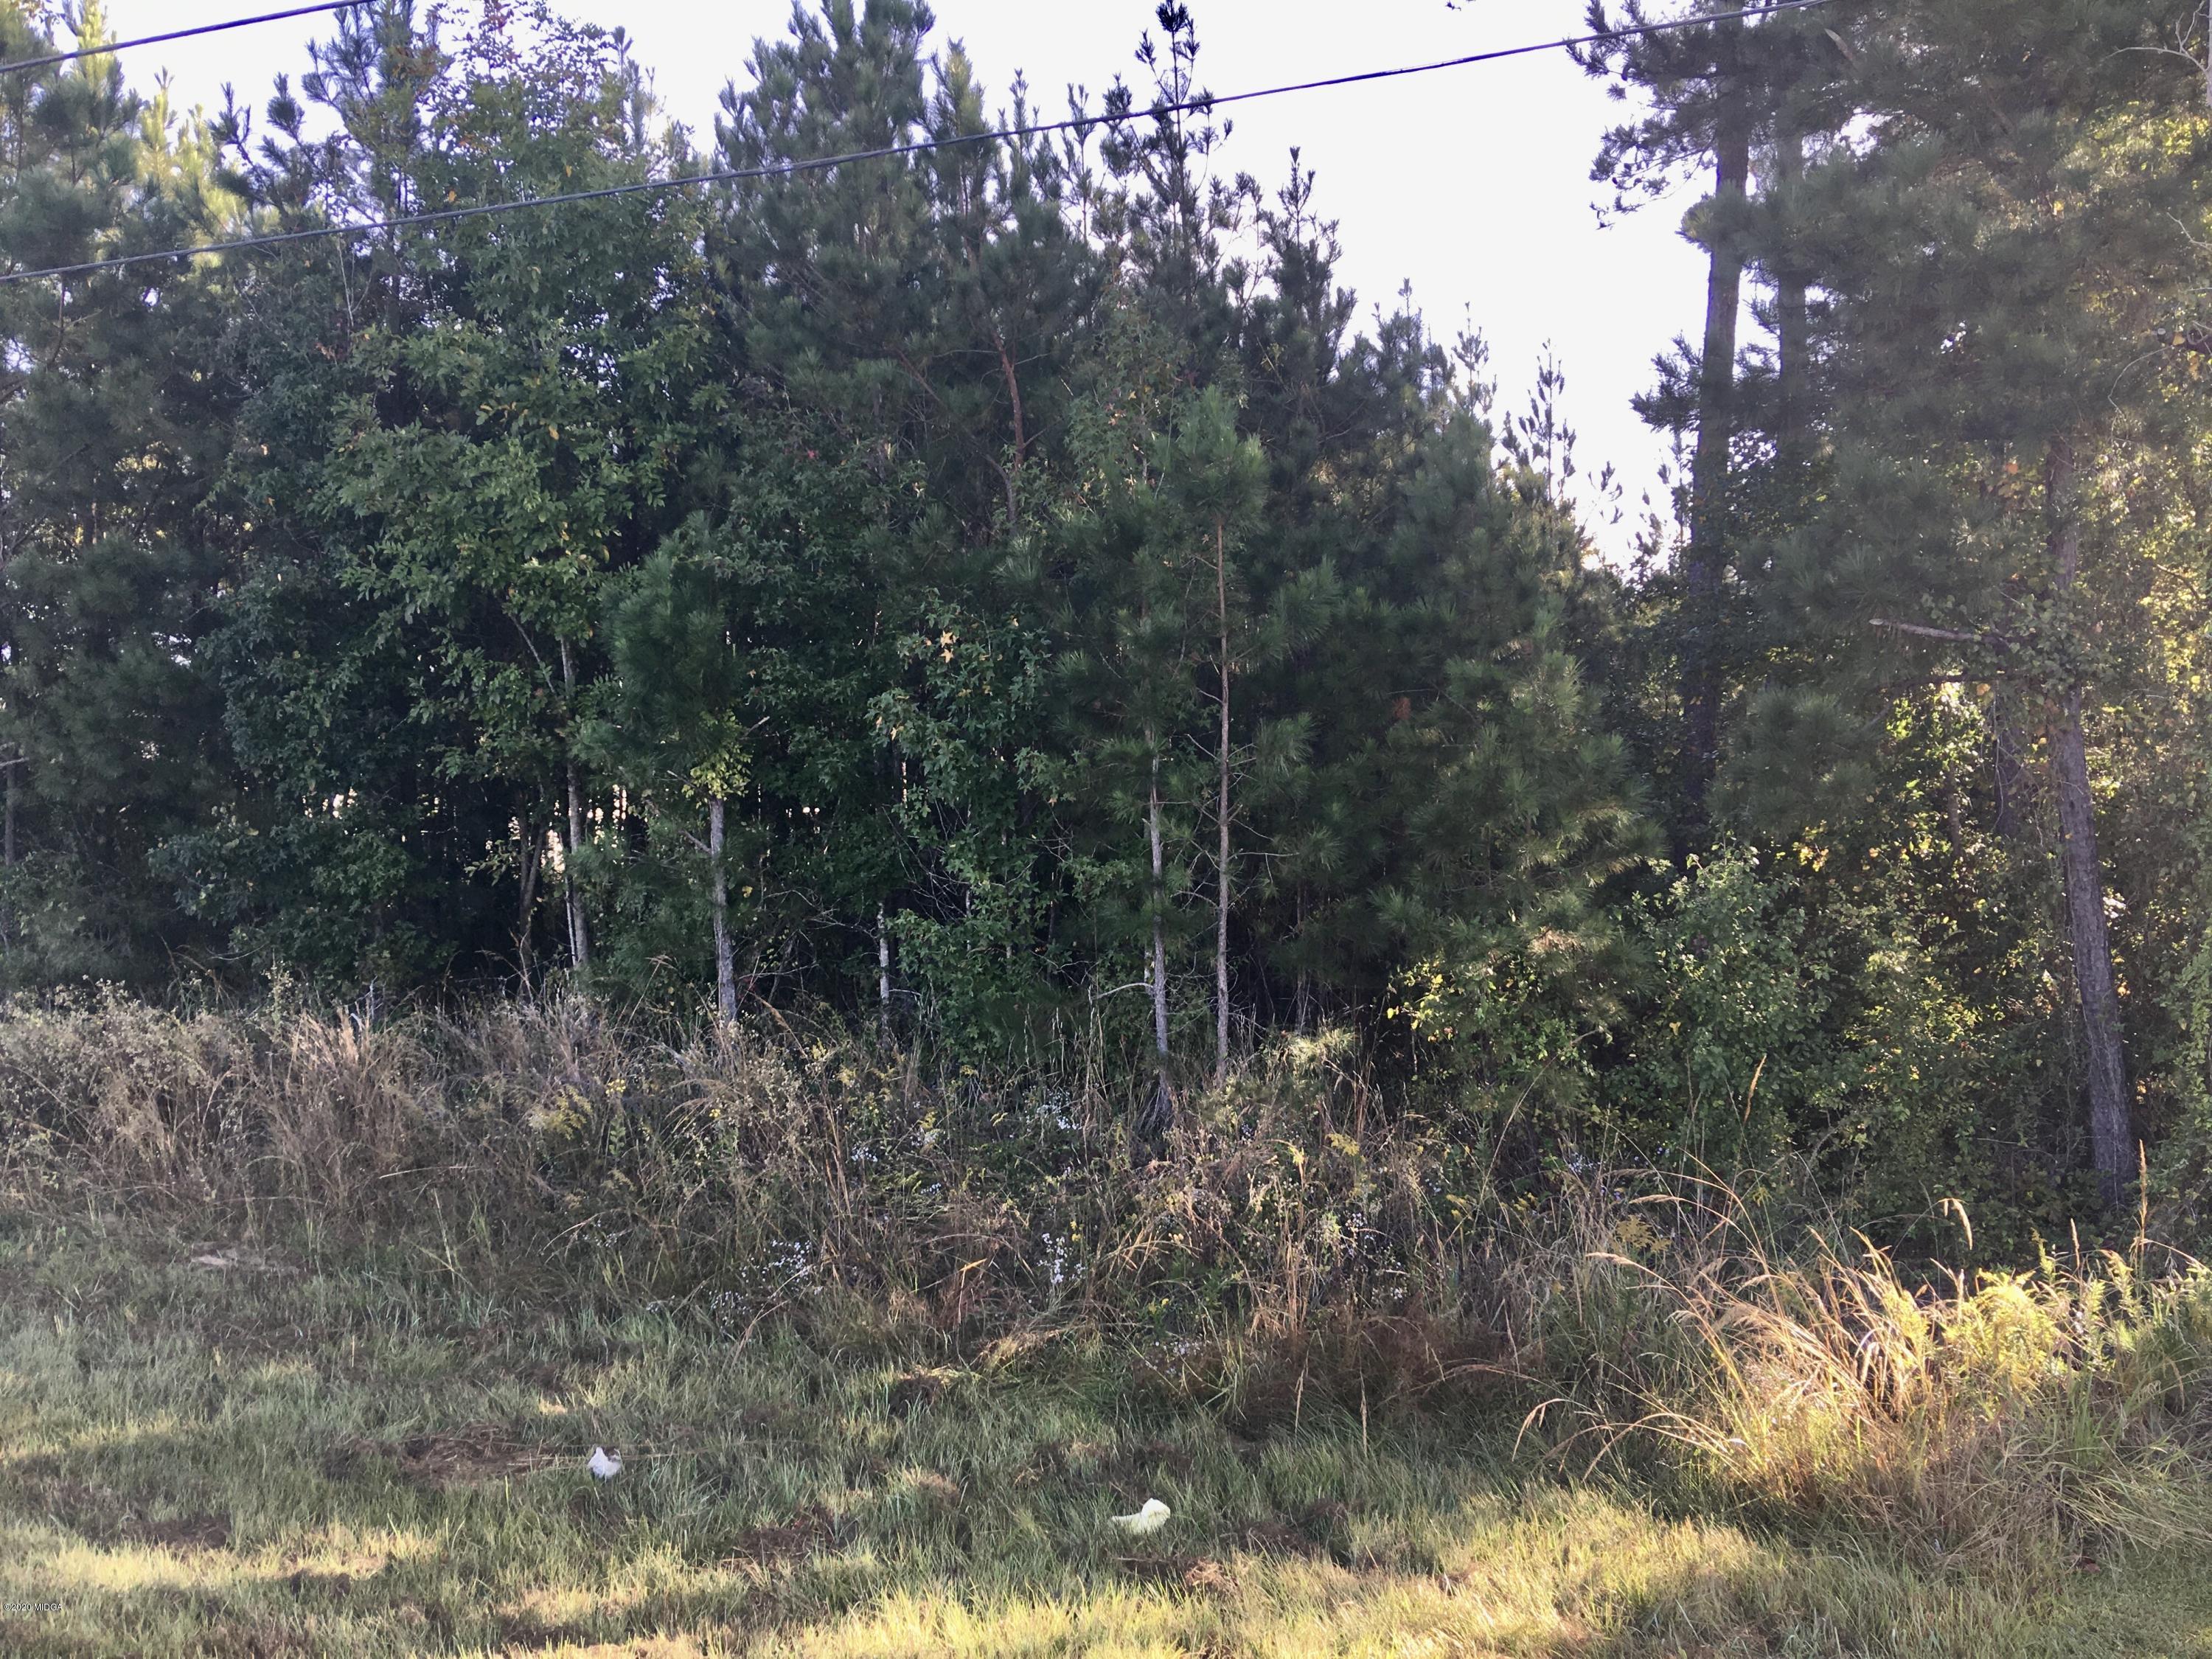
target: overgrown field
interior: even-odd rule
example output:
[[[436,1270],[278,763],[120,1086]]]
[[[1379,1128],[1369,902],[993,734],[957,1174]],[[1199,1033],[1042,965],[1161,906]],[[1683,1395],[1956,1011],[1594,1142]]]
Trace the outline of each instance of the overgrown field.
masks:
[[[1776,1207],[1592,1175],[1514,1200],[1442,1183],[1413,1125],[1361,1120],[1358,1085],[1310,1055],[1251,1073],[1142,1168],[1063,1091],[1022,1116],[1016,1084],[993,1103],[840,1045],[784,1035],[655,1045],[575,1008],[380,1025],[294,1013],[187,1018],[114,1002],[0,1021],[0,1653],[34,1655],[359,1653],[2175,1655],[2212,1653],[2207,1434],[2212,1288],[2147,1246],[1962,1277],[1901,1265]],[[1158,1534],[1132,1539],[1109,1522],[1152,1496],[1174,1511]],[[583,1468],[594,1444],[626,1460],[605,1484]]]
[[[1038,1343],[1016,1359],[930,1364],[886,1352],[873,1332],[842,1354],[786,1335],[741,1339],[699,1310],[598,1311],[518,1302],[416,1251],[343,1268],[90,1221],[33,1224],[15,1217],[5,1234],[0,1367],[0,1597],[16,1609],[0,1620],[0,1650],[15,1655],[529,1652],[1591,1654],[2188,1654],[2212,1644],[2212,1587],[2185,1555],[2145,1557],[2045,1586],[1903,1563],[1871,1545],[1796,1542],[1705,1517],[1666,1515],[1625,1486],[1576,1486],[1512,1463],[1509,1416],[1351,1412],[1320,1397],[1286,1417],[1249,1420],[1088,1335]],[[1133,1541],[1106,1521],[1155,1494],[1176,1511],[1160,1535]],[[593,1443],[622,1448],[625,1471],[602,1487],[582,1468]]]

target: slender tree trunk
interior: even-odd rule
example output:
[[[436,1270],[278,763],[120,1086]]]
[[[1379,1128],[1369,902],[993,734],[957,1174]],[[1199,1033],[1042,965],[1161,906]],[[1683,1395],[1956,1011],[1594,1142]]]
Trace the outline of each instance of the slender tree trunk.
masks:
[[[2031,830],[2029,817],[2033,805],[2033,785],[2027,762],[2018,690],[2008,681],[2000,679],[1992,690],[1990,707],[1991,732],[1996,799],[1994,827],[1999,837],[2009,843],[2021,842]]]
[[[1809,313],[1807,279],[1795,259],[1786,256],[1776,276],[1777,337],[1779,363],[1778,448],[1785,459],[1796,464],[1805,459],[1809,417]],[[1792,124],[1777,136],[1776,183],[1786,199],[1802,182],[1805,159],[1805,139]]]
[[[539,877],[544,860],[544,834],[542,830],[525,829],[520,863],[518,912],[516,933],[517,961],[524,996],[531,995],[535,983],[534,924]]]
[[[18,778],[26,763],[21,747],[16,748],[6,768],[3,823],[0,823],[0,859],[4,859],[5,868],[12,872],[19,863],[17,836]],[[0,945],[13,946],[15,937],[15,919],[11,905],[0,908]]]
[[[1153,1016],[1158,1085],[1144,1127],[1146,1139],[1163,1134],[1172,1124],[1176,1107],[1170,1075],[1170,1030],[1164,934],[1164,869],[1158,757],[1156,747],[1152,755],[1147,824],[1152,871],[1152,955],[1150,988]]]
[[[716,968],[718,1012],[726,1030],[736,1027],[738,1008],[733,951],[728,921],[727,879],[724,862],[726,843],[726,800],[718,795],[709,801],[709,854],[712,869],[713,932]]]
[[[577,872],[577,863],[584,836],[584,817],[580,781],[576,767],[572,760],[567,769],[567,802],[568,831],[567,856],[564,861],[564,899],[572,963],[580,973],[589,969],[590,951],[588,929]]]
[[[1012,425],[1012,450],[1011,468],[1002,469],[1009,513],[1008,534],[1017,533],[1019,527],[1019,501],[1017,483],[1026,458],[1027,438],[1025,410],[1018,368],[1003,335],[994,328],[992,337],[1010,398]]]
[[[891,950],[885,910],[879,905],[877,929],[878,980],[878,1042],[884,1048],[889,1048],[892,1042]]]
[[[1219,635],[1218,678],[1219,713],[1218,766],[1218,805],[1217,929],[1215,970],[1217,1054],[1214,1081],[1217,1090],[1225,1085],[1228,1077],[1231,1018],[1229,962],[1229,939],[1231,896],[1231,669],[1225,576],[1225,526],[1217,517],[1217,587]]]
[[[568,834],[567,855],[564,860],[564,894],[572,964],[579,973],[588,970],[590,953],[589,936],[577,867],[584,836],[584,813],[579,770],[572,754],[566,766]],[[564,639],[559,644],[564,686],[573,715],[576,688],[574,659],[569,643]]]
[[[2075,684],[2065,689],[2051,732],[2051,768],[2058,814],[2065,904],[2087,1060],[2092,1152],[2101,1196],[2109,1206],[2119,1204],[2136,1162],[2123,1021],[2111,948],[2084,729],[2082,688]],[[2063,438],[2051,442],[2047,459],[2046,491],[2055,592],[2063,599],[2079,579],[2081,527],[2076,501],[2077,465],[2071,442]]]
[[[1706,797],[1717,761],[1722,606],[1726,556],[1725,536],[1736,383],[1735,367],[1743,259],[1730,225],[1745,199],[1749,173],[1750,129],[1748,112],[1730,103],[1725,111],[1718,137],[1706,325],[1698,392],[1698,435],[1693,462],[1690,540],[1683,567],[1686,632],[1683,652],[1682,694],[1685,713],[1685,781],[1692,826],[1703,826]]]
[[[1307,969],[1301,966],[1296,978],[1293,998],[1295,1034],[1302,1037],[1307,1035],[1311,1021],[1311,980]],[[1295,901],[1297,936],[1301,955],[1304,948],[1304,932],[1306,912],[1306,895],[1302,884],[1297,890]]]

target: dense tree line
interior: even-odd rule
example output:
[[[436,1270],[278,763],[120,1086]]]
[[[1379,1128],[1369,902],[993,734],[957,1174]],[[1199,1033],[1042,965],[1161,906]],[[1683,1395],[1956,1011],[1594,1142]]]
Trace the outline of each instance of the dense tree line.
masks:
[[[1094,124],[1048,138],[979,139],[1030,106],[995,103],[920,0],[830,0],[757,48],[708,140],[666,123],[624,40],[516,6],[460,31],[393,0],[356,12],[264,106],[185,114],[101,58],[0,77],[0,258],[8,270],[939,139],[903,157],[0,286],[0,761],[5,763],[4,975],[17,988],[287,978],[337,994],[470,996],[571,979],[608,998],[731,1019],[806,1003],[963,1064],[1114,1066],[1140,1133],[1158,1133],[1271,1034],[1344,1031],[1502,1169],[1528,1172],[1575,1147],[1756,1170],[1794,1149],[1858,1204],[1907,1216],[1955,1194],[2033,1228],[2123,1193],[2143,1155],[2192,1203],[2208,1085],[2206,512],[2203,17],[2134,0],[1864,0],[1614,41],[1583,56],[1627,100],[1595,172],[1622,211],[1704,179],[1686,228],[1711,260],[1711,298],[1643,405],[1690,459],[1635,570],[1608,569],[1577,524],[1553,374],[1525,413],[1499,414],[1480,338],[1440,341],[1407,302],[1359,329],[1315,179],[1294,152],[1279,187],[1228,168],[1188,9],[1169,3]],[[0,0],[0,57],[45,51],[60,19],[36,0]]]

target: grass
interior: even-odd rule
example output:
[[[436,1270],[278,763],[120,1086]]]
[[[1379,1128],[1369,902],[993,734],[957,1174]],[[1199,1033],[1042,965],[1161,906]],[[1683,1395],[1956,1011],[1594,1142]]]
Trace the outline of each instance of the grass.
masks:
[[[1865,1247],[1856,1261],[1819,1249],[1801,1261],[1660,1282],[1677,1304],[1676,1328],[1694,1339],[1644,1387],[1650,1425],[1686,1449],[1688,1468],[1717,1488],[1777,1515],[1836,1519],[1933,1557],[1971,1559],[1999,1571],[2033,1571],[2097,1559],[2109,1544],[2212,1547],[2212,1467],[2208,1467],[2207,1376],[2212,1376],[2212,1277],[2197,1267],[2153,1279],[2117,1252],[2070,1268],[2047,1261],[2032,1273],[1952,1273],[1929,1285],[1906,1279],[1890,1255]]]
[[[179,1012],[105,995],[0,1008],[0,1656],[554,1653],[1736,1656],[2212,1655],[2212,1275],[2095,1242],[2021,1275],[1905,1268],[1787,1192],[1754,1212],[1721,1188],[1630,1172],[1588,1172],[1508,1203],[1450,1126],[1381,1098],[1340,1040],[1288,1042],[1188,1107],[1176,1133],[1133,1163],[1111,1091],[1060,1074],[939,1077],[831,1028],[652,1032],[577,1000],[375,1020],[287,1008]],[[1166,1530],[1138,1541],[1109,1524],[1151,1496],[1174,1508]],[[582,1467],[594,1443],[628,1460],[606,1486]]]
[[[44,1206],[0,1214],[0,1651],[11,1656],[542,1653],[877,1655],[2212,1655],[2212,1582],[2197,1552],[2133,1551],[2054,1580],[1931,1562],[1841,1533],[1796,1534],[1662,1510],[1626,1482],[1577,1485],[1515,1455],[1511,1408],[1354,1411],[1317,1395],[1255,1413],[1185,1376],[1172,1352],[1075,1328],[954,1358],[941,1346],[914,1350],[860,1313],[817,1316],[807,1335],[723,1324],[710,1299],[606,1316],[593,1303],[504,1286],[422,1248],[240,1248],[137,1219]],[[1163,1534],[1133,1541],[1106,1520],[1156,1494],[1176,1512]],[[624,1474],[602,1487],[581,1467],[595,1442],[624,1453]]]

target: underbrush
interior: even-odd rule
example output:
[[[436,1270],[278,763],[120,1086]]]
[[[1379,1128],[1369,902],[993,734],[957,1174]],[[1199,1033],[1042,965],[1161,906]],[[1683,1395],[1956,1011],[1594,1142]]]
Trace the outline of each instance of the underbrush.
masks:
[[[1613,1249],[1591,1252],[1589,1273],[1607,1281],[1615,1316],[1644,1335],[1662,1317],[1664,1334],[1632,1346],[1616,1338],[1604,1366],[1559,1376],[1571,1392],[1537,1408],[1568,1428],[1557,1441],[1602,1459],[1626,1443],[1656,1440],[1692,1498],[1771,1521],[1881,1535],[1924,1560],[2027,1573],[2100,1569],[2112,1552],[2212,1540],[2212,1274],[2191,1263],[2152,1273],[2146,1249],[2041,1261],[2027,1272],[1905,1271],[1892,1255],[1855,1237],[1850,1253],[1818,1237],[1791,1255],[1759,1235],[1726,1197],[1686,1204],[1674,1194],[1663,1207],[1689,1227],[1669,1239],[1628,1224]]]
[[[929,1366],[1048,1367],[1075,1337],[1130,1356],[1132,1385],[1255,1435],[1310,1420],[1518,1423],[1525,1456],[1650,1480],[1673,1501],[1796,1529],[1871,1537],[1921,1559],[2045,1576],[2140,1547],[2212,1540],[2212,1277],[2153,1252],[2069,1251],[2014,1273],[1905,1265],[1808,1209],[1751,1208],[1717,1182],[1588,1170],[1507,1202],[1457,1138],[1385,1103],[1334,1038],[1285,1044],[1185,1110],[1166,1142],[1133,1156],[1117,1101],[1056,1077],[926,1077],[912,1056],[788,1024],[656,1038],[580,1001],[380,1021],[299,1011],[177,1013],[109,998],[10,1012],[0,1024],[0,1170],[12,1209],[49,1219],[121,1210],[236,1251],[278,1248],[309,1262],[402,1260],[504,1305],[665,1310],[736,1344],[767,1333]]]

